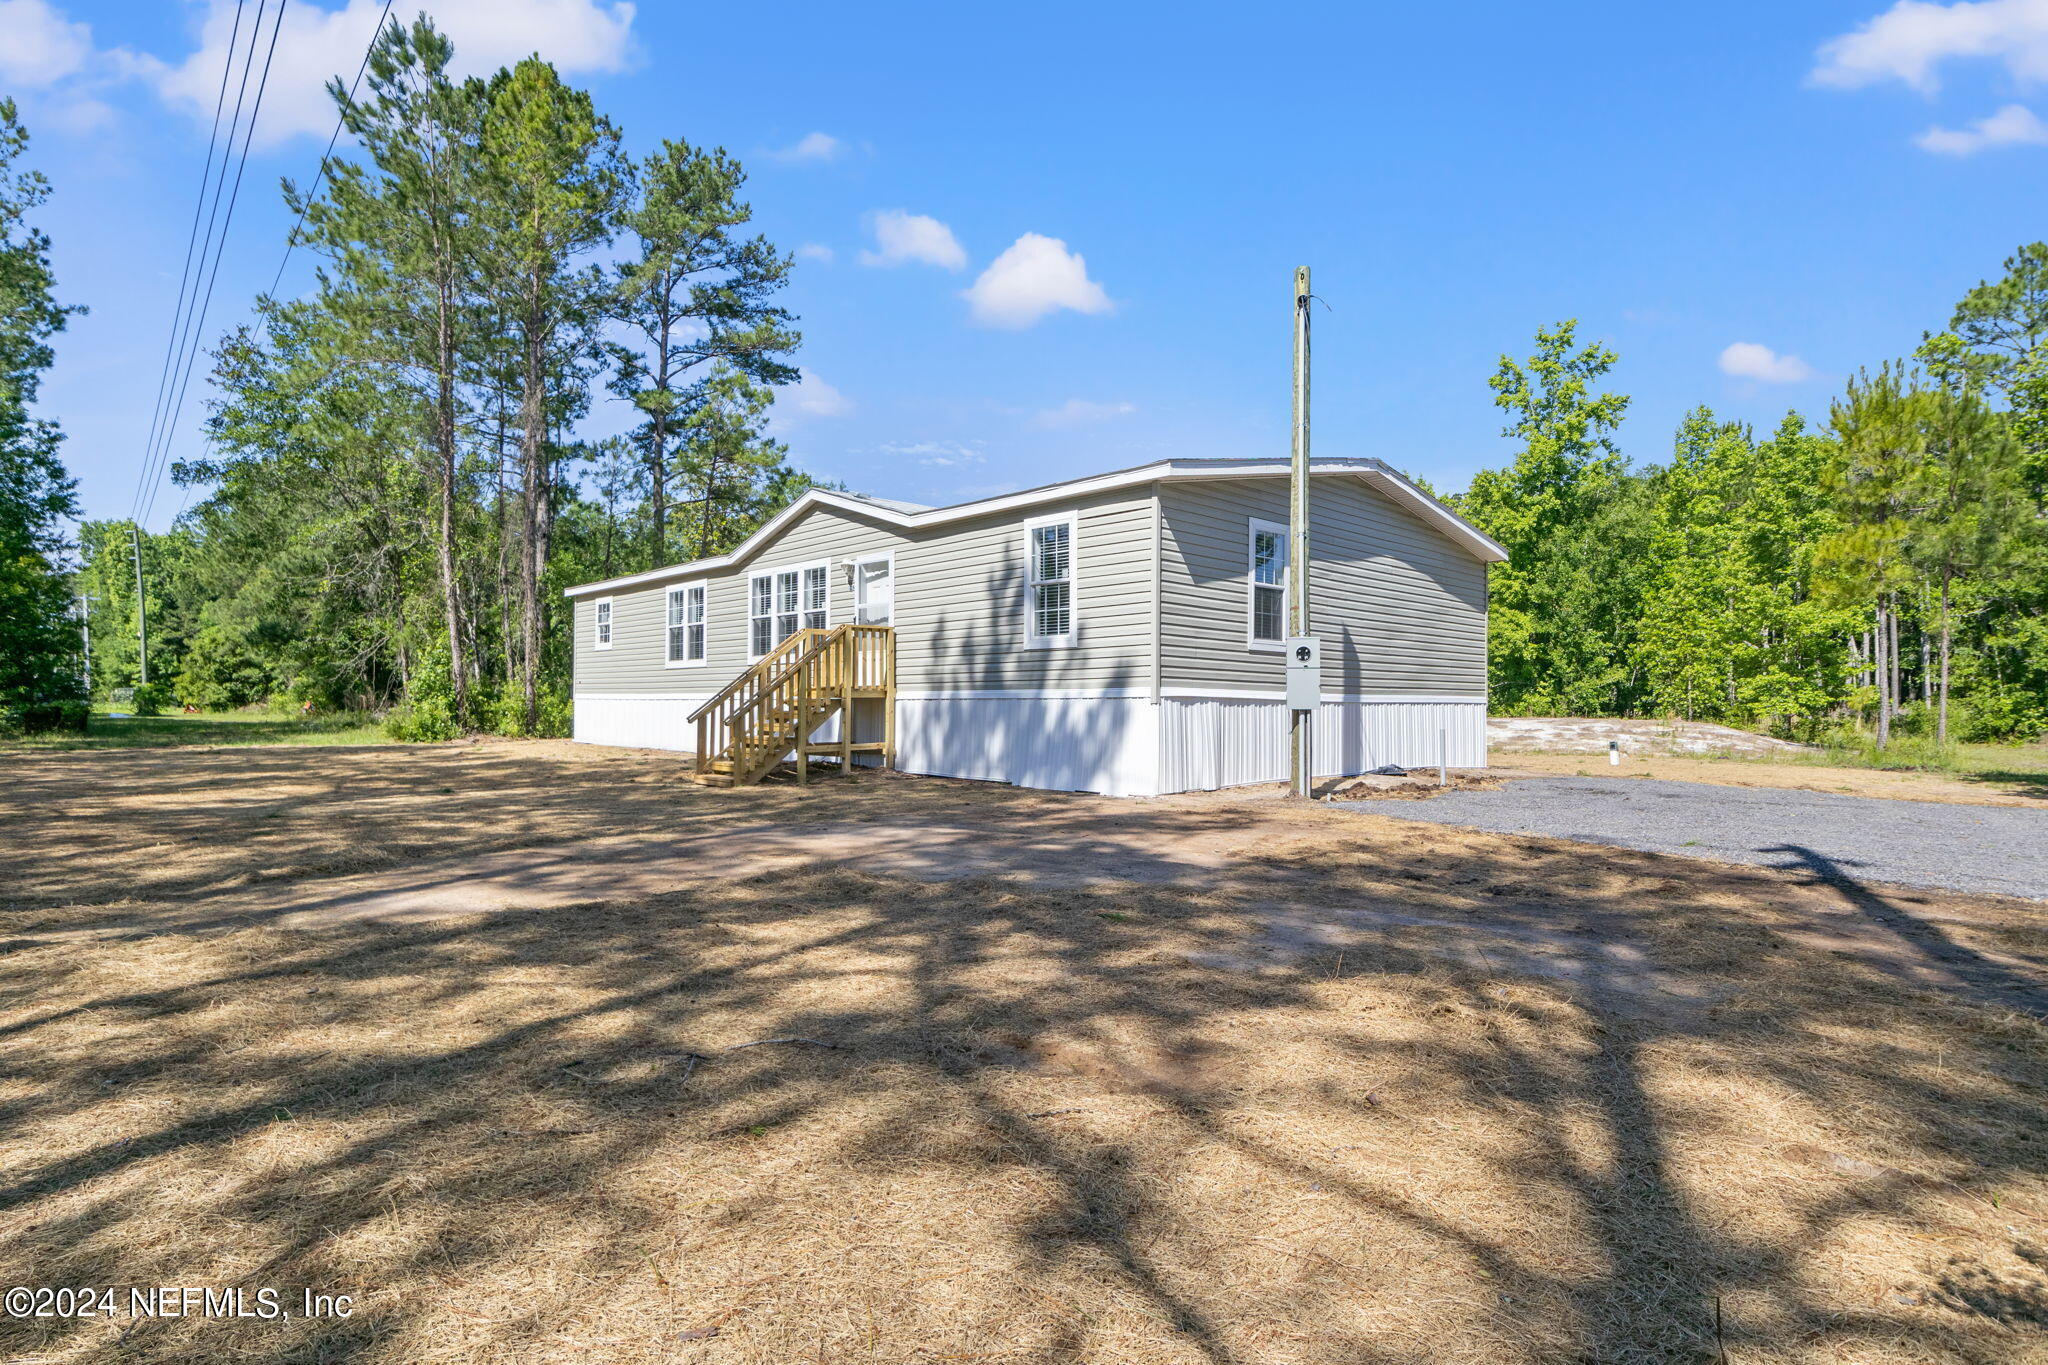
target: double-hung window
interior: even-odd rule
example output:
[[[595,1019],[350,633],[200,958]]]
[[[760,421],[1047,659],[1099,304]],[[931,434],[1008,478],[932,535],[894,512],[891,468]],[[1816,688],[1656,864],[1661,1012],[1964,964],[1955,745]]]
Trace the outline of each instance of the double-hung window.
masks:
[[[768,653],[774,645],[773,595],[774,583],[772,574],[761,574],[751,577],[749,587],[749,647],[751,657],[758,658]]]
[[[1283,649],[1287,628],[1287,607],[1288,529],[1285,525],[1254,519],[1249,522],[1248,545],[1248,645],[1255,649]]]
[[[751,657],[758,659],[800,629],[824,629],[828,622],[828,564],[821,563],[762,571],[749,577],[749,646]]]
[[[803,627],[807,629],[823,629],[827,627],[828,611],[828,568],[824,563],[805,567],[802,571],[803,587]]]
[[[667,593],[666,659],[669,666],[678,667],[700,665],[706,661],[706,584],[699,583],[671,587]]]
[[[1028,644],[1039,648],[1072,645],[1076,634],[1076,607],[1074,589],[1076,519],[1073,514],[1027,523],[1028,585],[1026,635]]]
[[[600,650],[611,649],[613,640],[613,598],[599,598],[593,604],[593,647]]]

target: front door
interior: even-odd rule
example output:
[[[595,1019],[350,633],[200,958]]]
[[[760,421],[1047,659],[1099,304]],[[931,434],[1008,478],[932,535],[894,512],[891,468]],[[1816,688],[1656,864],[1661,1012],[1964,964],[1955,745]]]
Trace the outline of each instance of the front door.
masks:
[[[860,624],[893,625],[893,589],[891,560],[881,559],[859,562],[854,569],[855,621]]]

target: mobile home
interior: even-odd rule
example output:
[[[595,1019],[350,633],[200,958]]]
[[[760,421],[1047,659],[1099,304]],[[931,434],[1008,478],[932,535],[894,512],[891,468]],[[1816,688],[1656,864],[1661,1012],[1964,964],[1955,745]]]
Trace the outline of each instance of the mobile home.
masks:
[[[727,554],[568,589],[574,608],[574,738],[595,744],[699,750],[702,769],[746,780],[794,753],[793,736],[848,763],[889,762],[906,771],[1120,795],[1152,795],[1285,779],[1288,718],[1283,692],[1289,463],[1285,459],[1172,460],[939,508],[814,488]],[[1312,631],[1323,640],[1323,702],[1314,733],[1318,776],[1354,773],[1382,765],[1485,764],[1488,564],[1507,558],[1492,540],[1378,460],[1317,460],[1312,463],[1309,554]]]

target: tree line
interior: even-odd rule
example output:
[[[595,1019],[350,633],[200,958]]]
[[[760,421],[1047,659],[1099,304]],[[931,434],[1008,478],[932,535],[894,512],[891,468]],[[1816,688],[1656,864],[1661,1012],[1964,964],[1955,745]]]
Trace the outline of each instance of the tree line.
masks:
[[[387,26],[373,43],[360,96],[329,86],[355,150],[327,158],[313,188],[283,186],[299,242],[318,258],[315,288],[299,299],[258,299],[254,320],[225,336],[216,351],[205,455],[173,464],[173,480],[203,494],[168,533],[141,536],[142,602],[136,600],[134,529],[127,522],[84,525],[82,585],[94,606],[94,685],[101,690],[140,683],[137,618],[148,610],[150,697],[213,708],[275,698],[330,709],[391,710],[395,733],[429,739],[480,727],[521,734],[567,732],[569,651],[559,593],[568,584],[723,551],[810,484],[765,430],[774,386],[794,381],[795,319],[778,303],[792,260],[748,228],[744,168],[723,151],[668,139],[637,161],[622,152],[620,130],[539,56],[478,79],[452,76],[453,44],[425,18]],[[632,405],[638,424],[626,436],[590,443],[572,435],[603,387]]]
[[[743,168],[724,152],[670,139],[634,160],[613,123],[537,56],[483,78],[454,78],[450,43],[425,17],[377,35],[360,96],[329,86],[354,150],[325,159],[311,187],[283,186],[297,241],[318,259],[314,287],[296,299],[265,298],[215,348],[205,452],[171,468],[196,502],[162,534],[107,520],[64,534],[78,511],[54,424],[33,413],[38,385],[71,308],[56,301],[46,238],[29,221],[49,186],[18,164],[28,142],[11,102],[0,101],[0,719],[134,687],[138,710],[174,701],[214,709],[265,701],[385,713],[399,737],[566,731],[570,648],[560,588],[727,550],[811,483],[765,428],[776,386],[795,380],[796,320],[778,303],[792,261],[749,227]],[[1449,500],[1511,552],[1491,576],[1492,708],[1505,714],[1666,715],[1730,722],[1808,739],[1843,730],[2025,740],[2048,731],[2048,244],[2034,243],[1964,297],[1910,359],[1858,374],[1819,422],[1791,413],[1765,436],[1700,406],[1681,421],[1668,460],[1633,467],[1618,443],[1630,399],[1607,388],[1618,357],[1567,322],[1539,331],[1528,359],[1502,358],[1489,384],[1517,453]],[[625,436],[592,442],[573,435],[602,391],[629,403],[636,423]]]
[[[1806,739],[1865,730],[1882,746],[1900,729],[1946,741],[2031,739],[2048,730],[2048,244],[2032,243],[1959,301],[1944,331],[1928,334],[1912,359],[1856,374],[1819,425],[1791,412],[1766,438],[1701,406],[1681,420],[1669,461],[1633,469],[1615,440],[1630,400],[1602,388],[1618,357],[1604,345],[1581,342],[1572,321],[1541,331],[1526,362],[1503,357],[1490,385],[1520,450],[1506,468],[1483,471],[1454,503],[1511,552],[1491,578],[1492,709],[1501,714],[1660,715],[1727,722]]]

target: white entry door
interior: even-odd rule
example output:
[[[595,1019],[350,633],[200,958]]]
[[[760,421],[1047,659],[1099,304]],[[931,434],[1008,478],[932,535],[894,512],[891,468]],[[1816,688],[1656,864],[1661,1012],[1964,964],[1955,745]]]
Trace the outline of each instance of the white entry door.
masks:
[[[893,597],[892,562],[886,559],[862,561],[855,566],[854,589],[857,624],[893,624]]]

